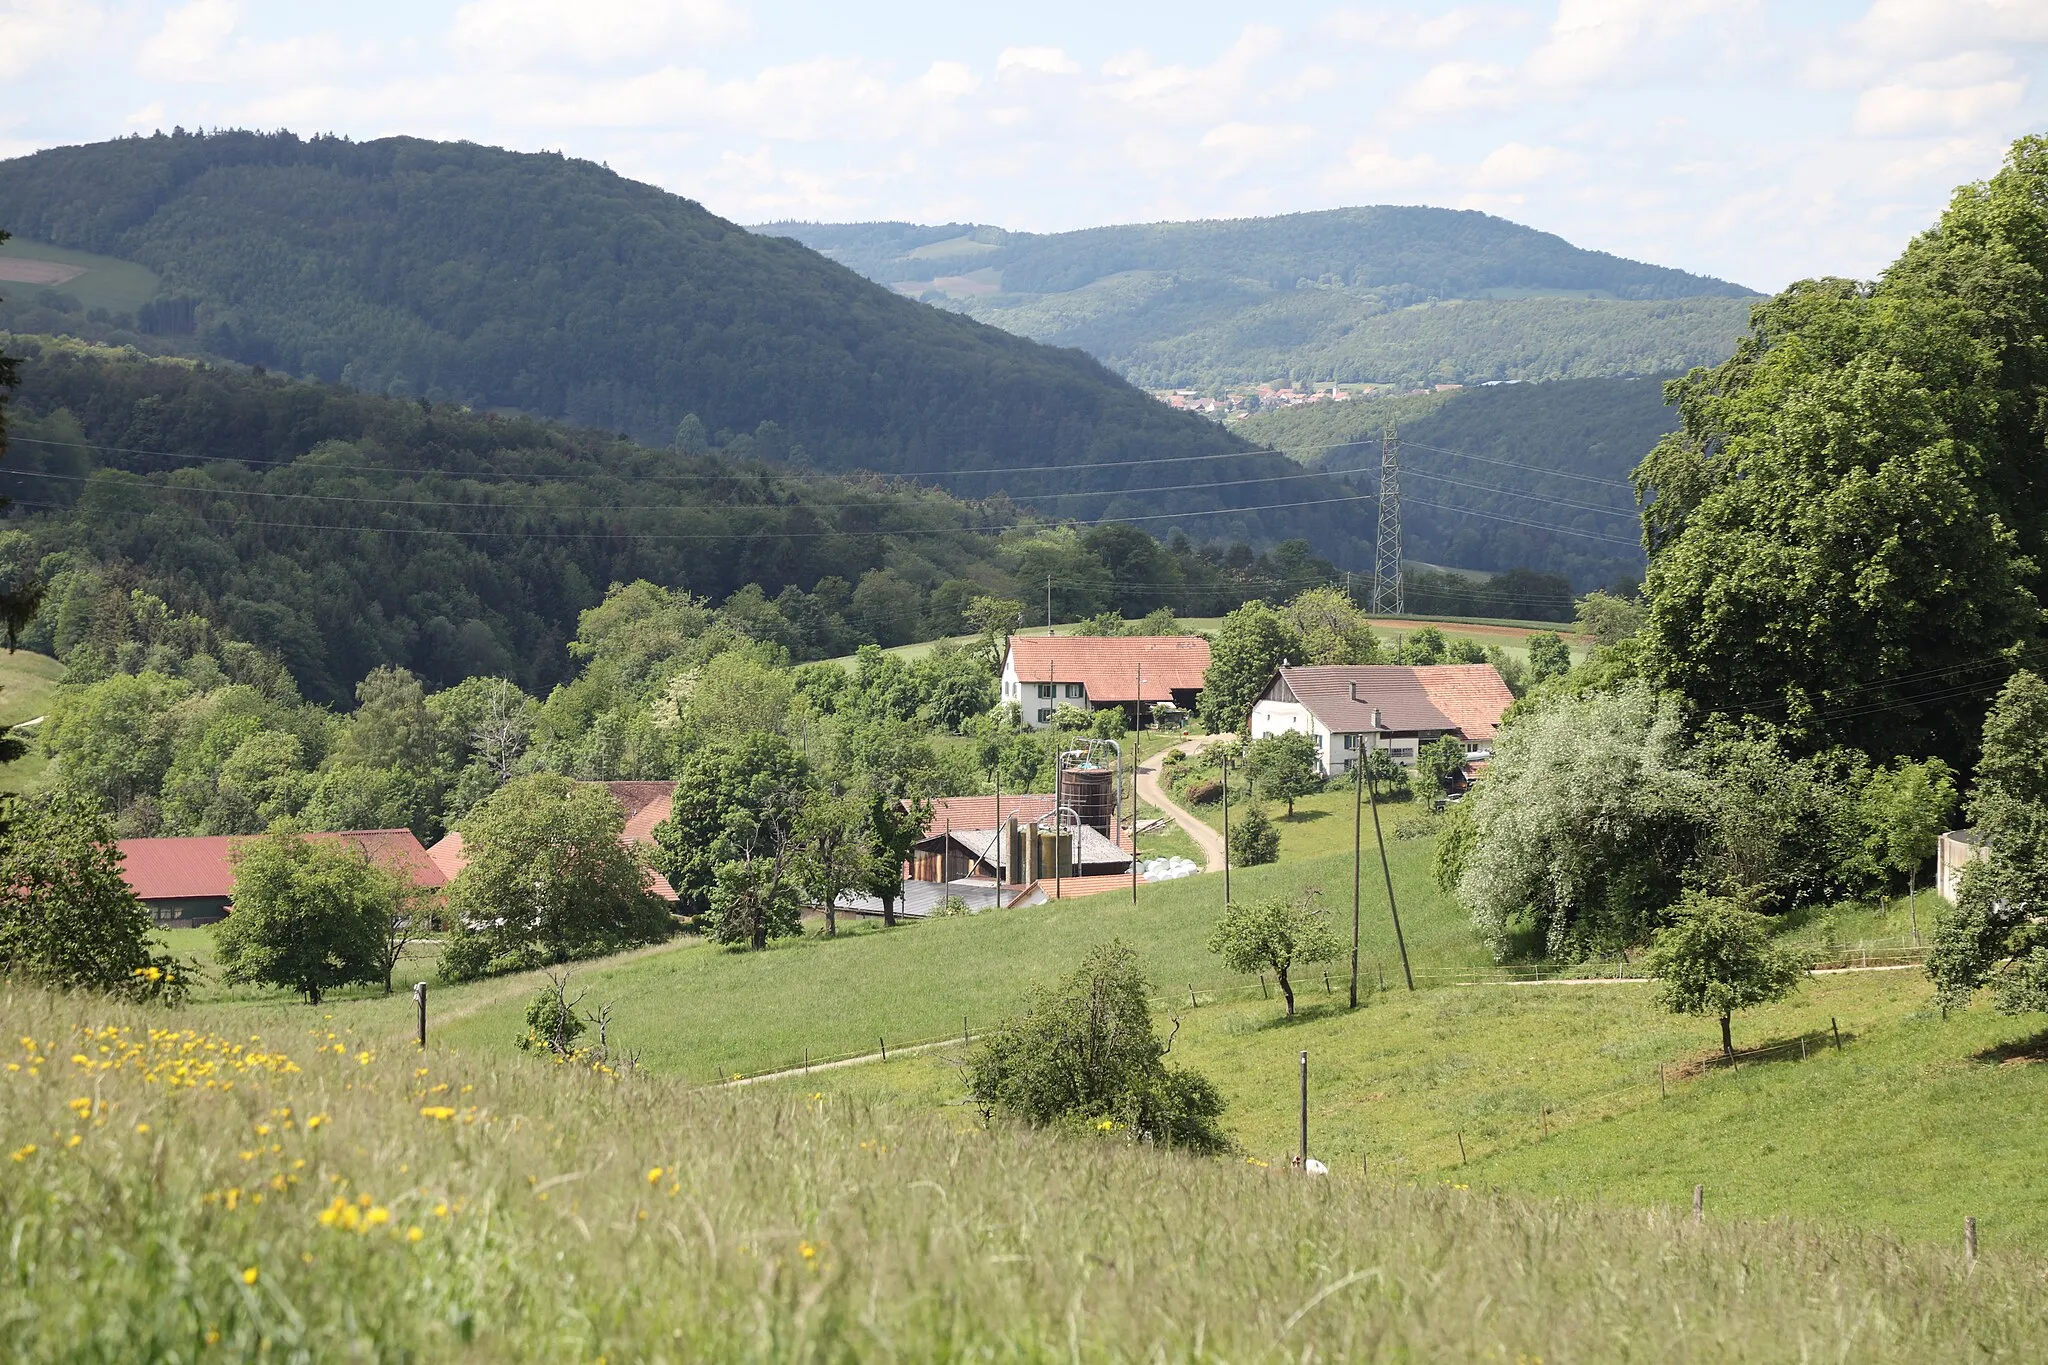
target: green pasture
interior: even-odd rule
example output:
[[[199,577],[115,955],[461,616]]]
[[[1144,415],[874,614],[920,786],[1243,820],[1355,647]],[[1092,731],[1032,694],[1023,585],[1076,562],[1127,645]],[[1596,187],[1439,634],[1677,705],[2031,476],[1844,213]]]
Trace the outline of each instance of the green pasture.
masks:
[[[161,285],[158,276],[140,264],[111,257],[40,243],[16,236],[0,246],[0,259],[27,259],[80,268],[82,273],[55,285],[0,281],[0,296],[29,299],[46,288],[76,299],[86,308],[104,308],[114,313],[131,312],[157,297]]]
[[[0,653],[0,727],[10,726],[45,715],[64,670],[56,660],[20,649],[12,654]],[[38,746],[32,744],[28,754],[18,761],[0,767],[0,793],[27,791],[40,782],[48,762]]]

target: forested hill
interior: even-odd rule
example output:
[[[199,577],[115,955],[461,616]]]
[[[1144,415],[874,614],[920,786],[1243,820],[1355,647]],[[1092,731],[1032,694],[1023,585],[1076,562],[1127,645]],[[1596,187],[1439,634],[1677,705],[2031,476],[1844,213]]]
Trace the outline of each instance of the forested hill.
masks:
[[[1378,205],[1254,219],[1117,226],[1038,236],[976,225],[778,223],[758,230],[792,236],[891,287],[1050,343],[1081,347],[1142,384],[1175,386],[1249,382],[1282,377],[1379,382],[1525,380],[1665,373],[1729,355],[1756,295],[1739,285],[1576,247],[1556,236],[1475,211]]]
[[[1633,470],[1680,421],[1678,411],[1664,402],[1662,381],[1652,377],[1479,387],[1421,397],[1315,404],[1258,413],[1238,425],[1239,433],[1367,488],[1376,488],[1381,456],[1380,438],[1389,421],[1399,424],[1405,554],[1416,561],[1499,572],[1521,567],[1568,575],[1581,591],[1640,576],[1644,568],[1639,512],[1629,480]]]
[[[1051,579],[1061,621],[1112,610],[1136,617],[1163,605],[1186,615],[1216,615],[1251,596],[1282,597],[1331,580],[1335,570],[1294,541],[1264,555],[1242,544],[1164,544],[1127,525],[1052,527],[1003,498],[973,502],[874,475],[797,474],[753,459],[754,439],[739,436],[724,451],[649,449],[604,432],[484,413],[58,339],[0,335],[0,353],[22,357],[0,477],[0,582],[41,578],[50,591],[23,642],[78,667],[134,670],[199,652],[220,658],[222,640],[257,646],[284,663],[309,699],[343,705],[372,668],[402,665],[437,687],[474,675],[506,676],[537,693],[568,677],[579,614],[601,602],[608,586],[644,579],[704,599],[733,630],[805,660],[962,631],[963,610],[975,595],[1022,596],[1037,608]]]
[[[230,132],[138,138],[50,150],[0,163],[0,206],[19,255],[39,242],[141,264],[160,278],[160,293],[125,321],[158,334],[186,333],[194,350],[376,392],[554,417],[664,445],[690,415],[710,433],[757,434],[762,454],[832,468],[922,474],[969,494],[1060,495],[1065,516],[1137,516],[1267,507],[1188,524],[1190,532],[1268,541],[1305,534],[1330,554],[1347,552],[1333,490],[1319,481],[1260,486],[1257,474],[1290,472],[1268,456],[1188,465],[1187,455],[1226,455],[1242,447],[1209,423],[1163,409],[1081,353],[1049,349],[952,313],[921,307],[792,242],[747,232],[684,199],[581,160],[403,138],[367,142]],[[65,311],[63,283],[16,300],[0,325],[58,327],[89,336],[124,319]]]

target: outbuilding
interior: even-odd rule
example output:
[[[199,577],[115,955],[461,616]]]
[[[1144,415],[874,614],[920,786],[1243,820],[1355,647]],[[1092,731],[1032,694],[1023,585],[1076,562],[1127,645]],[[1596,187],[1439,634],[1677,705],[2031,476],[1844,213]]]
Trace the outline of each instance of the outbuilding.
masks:
[[[1322,770],[1327,776],[1350,771],[1361,751],[1381,748],[1403,766],[1414,766],[1421,749],[1447,735],[1459,739],[1472,761],[1488,755],[1502,717],[1515,698],[1490,663],[1428,666],[1383,665],[1281,666],[1253,708],[1249,727],[1252,740],[1288,732],[1306,733],[1315,740]]]
[[[200,836],[119,840],[125,880],[161,928],[199,927],[224,919],[230,911],[234,879],[233,848],[258,836]],[[312,833],[306,837],[320,841],[338,840],[353,846],[379,866],[404,874],[422,888],[439,891],[448,879],[409,829]]]

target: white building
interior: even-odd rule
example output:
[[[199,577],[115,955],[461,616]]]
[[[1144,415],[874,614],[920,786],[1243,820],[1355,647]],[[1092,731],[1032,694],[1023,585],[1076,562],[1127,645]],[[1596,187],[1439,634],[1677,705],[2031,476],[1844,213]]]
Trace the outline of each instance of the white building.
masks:
[[[1025,727],[1035,729],[1047,727],[1057,706],[1068,705],[1088,712],[1118,706],[1135,729],[1152,709],[1166,703],[1189,711],[1198,701],[1210,659],[1208,642],[1196,636],[1111,637],[1045,636],[1013,634],[1001,673],[1000,702],[1018,705]]]
[[[1361,749],[1381,748],[1403,766],[1414,766],[1421,748],[1448,734],[1461,740],[1470,757],[1488,753],[1502,717],[1514,698],[1496,670],[1489,663],[1433,666],[1363,665],[1281,667],[1251,712],[1250,733],[1253,739],[1294,731],[1314,737],[1323,771],[1332,775],[1350,770]]]

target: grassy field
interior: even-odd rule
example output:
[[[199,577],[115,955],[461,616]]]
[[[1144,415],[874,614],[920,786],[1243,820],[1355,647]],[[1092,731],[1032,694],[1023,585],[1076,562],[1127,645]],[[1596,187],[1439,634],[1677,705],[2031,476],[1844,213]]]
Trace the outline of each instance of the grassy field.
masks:
[[[50,285],[18,284],[7,287],[10,296],[28,297],[46,287],[73,297],[85,307],[130,313],[157,297],[161,283],[145,266],[119,259],[17,238],[0,245],[0,258],[28,259],[77,268],[82,272],[63,282]]]
[[[1658,1011],[1647,985],[1486,986],[1369,993],[1359,1012],[1345,1010],[1342,972],[1332,972],[1332,996],[1313,971],[1295,1021],[1255,989],[1188,1008],[1184,994],[1161,1013],[1162,1032],[1178,1026],[1172,1055],[1213,1079],[1228,1099],[1227,1130],[1250,1155],[1278,1164],[1296,1144],[1298,1053],[1310,1052],[1311,1151],[1338,1171],[1427,1184],[1446,1181],[1613,1204],[1678,1207],[1701,1182],[1715,1211],[1858,1227],[1939,1245],[1957,1245],[1964,1215],[1977,1216],[1985,1242],[2048,1253],[2048,1194],[2040,1187],[2035,1131],[2048,1091],[2048,1044],[2034,1022],[1977,1011],[1941,1020],[1917,971],[1817,976],[1795,999],[1737,1019],[1739,1047],[1792,1043],[1782,1056],[1729,1070],[1702,1067],[1717,1053],[1715,1024]],[[857,1068],[819,1072],[778,1084],[784,1088],[955,1113],[966,1124],[958,1046]]]
[[[24,651],[11,654],[0,653],[0,727],[10,726],[44,715],[63,671],[63,665],[45,656]],[[0,767],[0,793],[27,791],[40,782],[48,761],[36,746],[32,746],[29,754],[17,762]]]
[[[2040,1258],[1992,1238],[1974,1269],[1956,1251],[1798,1223],[1688,1217],[1489,1192],[1474,1183],[1370,1180],[1345,1169],[1313,1181],[1246,1159],[1190,1159],[1108,1137],[991,1132],[842,1095],[695,1090],[649,1076],[610,1077],[514,1055],[384,1046],[349,1032],[345,1018],[194,1007],[174,1015],[16,989],[5,995],[7,1070],[0,1073],[0,1201],[12,1306],[0,1315],[0,1347],[12,1359],[1039,1360],[2038,1360],[2048,1348],[2048,1290]]]

